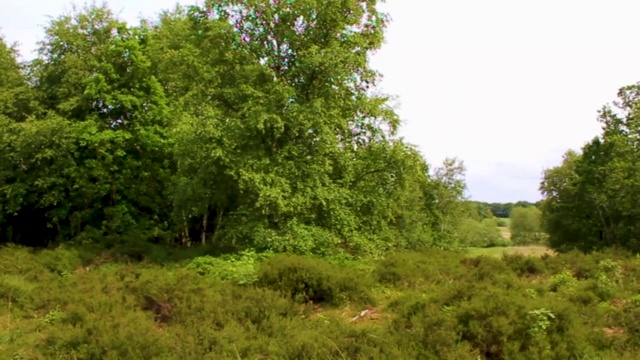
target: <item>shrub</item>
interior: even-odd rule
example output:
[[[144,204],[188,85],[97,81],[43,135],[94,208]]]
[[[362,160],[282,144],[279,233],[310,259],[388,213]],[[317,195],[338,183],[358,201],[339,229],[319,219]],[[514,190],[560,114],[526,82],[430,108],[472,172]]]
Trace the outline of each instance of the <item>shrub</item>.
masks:
[[[364,274],[353,270],[347,271],[345,267],[331,264],[323,260],[293,255],[277,255],[264,262],[260,268],[258,284],[286,294],[299,301],[319,303],[327,303],[335,305],[343,304],[349,301],[371,303],[373,299],[369,290],[373,285],[372,281]]]
[[[470,270],[466,274],[465,280],[469,283],[482,282],[490,282],[494,285],[504,286],[506,288],[513,288],[518,286],[519,282],[514,272],[510,270],[504,262],[496,258],[488,256],[479,256],[465,259],[461,262]]]
[[[379,261],[375,271],[376,277],[380,283],[404,287],[417,288],[426,284],[438,284],[451,282],[458,276],[461,269],[459,262],[462,256],[451,251],[433,250],[422,252],[401,252],[392,254]]]
[[[520,276],[527,275],[539,275],[545,273],[546,269],[544,261],[538,257],[527,256],[517,253],[512,254],[504,254],[502,258],[503,262],[510,268]]]
[[[219,257],[205,256],[197,257],[187,264],[185,268],[192,270],[203,276],[207,276],[224,281],[231,281],[240,285],[252,284],[258,280],[258,271],[259,261],[265,256],[260,256],[253,252],[242,252],[235,256],[228,255]]]
[[[451,308],[443,306],[436,302],[416,297],[407,299],[398,309],[400,315],[389,324],[389,332],[393,339],[404,349],[418,348],[415,358],[452,359],[462,359],[471,357],[476,359],[480,352],[472,350],[468,343],[459,341],[459,328],[455,313]]]
[[[552,276],[549,281],[549,287],[550,291],[557,292],[561,289],[565,289],[570,291],[574,289],[577,284],[577,280],[576,279],[571,272],[565,270],[562,273]]]

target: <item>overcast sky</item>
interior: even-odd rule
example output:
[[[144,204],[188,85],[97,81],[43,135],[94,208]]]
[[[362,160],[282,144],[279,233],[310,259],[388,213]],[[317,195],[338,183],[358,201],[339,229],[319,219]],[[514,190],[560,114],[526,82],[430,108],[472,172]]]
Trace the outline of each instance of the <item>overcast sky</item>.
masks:
[[[373,66],[384,75],[382,90],[399,98],[399,113],[405,122],[401,133],[410,142],[418,145],[429,162],[436,165],[446,157],[458,157],[466,163],[469,194],[473,200],[496,202],[539,199],[538,185],[544,168],[557,165],[568,148],[577,149],[598,133],[597,109],[615,98],[619,87],[640,81],[640,50],[637,27],[640,1],[628,0],[561,1],[465,0],[430,1],[422,0],[389,0],[382,8],[393,18],[387,32],[385,47],[372,58]],[[46,0],[0,0],[0,30],[9,42],[19,41],[24,57],[30,58],[49,16],[57,16],[70,7],[71,2]],[[109,0],[109,5],[127,21],[136,22],[139,16],[151,17],[162,9],[173,7],[175,0]]]

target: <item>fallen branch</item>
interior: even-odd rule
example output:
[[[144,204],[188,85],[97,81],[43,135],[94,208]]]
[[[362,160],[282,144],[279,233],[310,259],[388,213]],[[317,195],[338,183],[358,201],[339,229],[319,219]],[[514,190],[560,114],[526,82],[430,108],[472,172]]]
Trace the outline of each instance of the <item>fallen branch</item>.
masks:
[[[374,309],[366,309],[364,310],[363,310],[358,314],[352,318],[350,322],[354,322],[364,317],[365,316],[376,312],[376,310]]]

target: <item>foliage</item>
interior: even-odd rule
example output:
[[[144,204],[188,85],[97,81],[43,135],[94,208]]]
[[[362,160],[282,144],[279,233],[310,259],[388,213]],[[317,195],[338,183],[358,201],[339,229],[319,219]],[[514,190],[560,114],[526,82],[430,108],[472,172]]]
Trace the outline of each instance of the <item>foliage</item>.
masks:
[[[196,257],[191,261],[160,265],[147,261],[133,262],[128,258],[84,248],[61,248],[43,251],[14,246],[0,248],[0,351],[11,356],[29,358],[218,358],[369,358],[510,359],[635,358],[640,351],[640,339],[637,326],[640,261],[624,252],[600,252],[587,255],[575,252],[540,258],[510,255],[503,258],[467,257],[461,252],[427,249],[417,252],[398,252],[376,261],[353,260],[327,261],[301,256],[264,256],[253,254]],[[238,281],[250,264],[260,271],[259,281],[239,286]],[[59,268],[48,265],[60,260]]]
[[[461,220],[457,231],[457,235],[461,244],[472,247],[484,247],[507,246],[511,244],[510,240],[503,237],[496,224],[495,220],[491,219],[486,219],[479,221],[468,218]]]
[[[389,255],[378,262],[375,272],[376,277],[380,283],[408,288],[419,288],[429,284],[444,284],[457,275],[457,265],[454,259],[461,260],[461,254],[456,257],[451,253],[442,250],[432,249],[422,252],[402,252]],[[434,277],[435,272],[439,275]]]
[[[32,90],[28,85],[27,78],[24,74],[24,69],[17,60],[18,54],[16,46],[11,46],[7,44],[4,38],[0,34],[0,73],[2,77],[0,80],[0,118],[5,117],[10,118],[16,121],[23,121],[31,115],[34,111],[34,95]]]
[[[510,229],[512,241],[516,244],[522,245],[536,243],[541,243],[545,238],[541,228],[541,211],[535,207],[522,208],[524,207],[514,207],[510,215],[509,229]]]
[[[509,218],[511,212],[514,207],[522,207],[526,208],[531,207],[540,207],[540,202],[533,203],[526,201],[519,201],[514,203],[511,202],[507,203],[496,203],[476,202],[480,208],[489,210],[493,216],[499,218],[504,219]]]
[[[523,254],[505,254],[503,257],[503,261],[515,272],[520,276],[531,275],[540,275],[546,273],[546,266],[543,260],[540,258],[522,255]]]
[[[255,283],[258,279],[258,261],[266,256],[260,255],[253,252],[246,251],[233,255],[224,255],[219,257],[215,257],[207,255],[195,258],[185,266],[186,269],[193,270],[202,275],[225,281],[230,281],[240,285]]]
[[[638,219],[640,219],[637,207],[638,185],[637,186],[639,152],[637,135],[639,115],[638,106],[640,99],[640,85],[636,84],[622,87],[618,93],[618,101],[603,107],[599,113],[599,121],[602,125],[602,133],[583,146],[580,152],[567,151],[560,166],[546,170],[540,189],[545,196],[542,208],[544,225],[550,236],[549,243],[554,247],[562,251],[577,249],[584,251],[591,251],[611,247],[622,247],[636,252],[640,251],[640,242],[638,242]]]
[[[334,265],[319,259],[311,259],[293,255],[278,255],[269,259],[261,266],[258,278],[259,285],[278,291],[298,301],[318,303],[327,303],[337,305],[343,304],[349,301],[364,302],[371,302],[370,287],[371,283],[363,276],[354,270],[348,271],[340,266]]]
[[[432,185],[432,196],[434,199],[435,207],[434,211],[436,215],[434,227],[436,232],[436,245],[441,248],[454,248],[461,245],[456,237],[456,231],[459,226],[461,220],[466,219],[465,213],[469,211],[469,203],[464,202],[465,198],[466,184],[464,181],[464,175],[466,171],[466,167],[462,161],[456,158],[448,158],[444,160],[442,165],[434,170]]]
[[[36,60],[19,65],[15,48],[0,43],[0,69],[8,75],[0,81],[0,233],[0,242],[43,247],[63,243],[100,244],[108,248],[143,248],[149,244],[213,244],[221,248],[321,255],[380,256],[393,249],[416,249],[432,245],[447,249],[459,246],[453,235],[463,207],[464,167],[457,159],[446,160],[442,167],[432,170],[421,153],[397,135],[400,122],[392,98],[378,91],[379,74],[369,66],[369,55],[381,47],[388,19],[374,0],[332,1],[301,0],[293,2],[218,0],[195,6],[180,6],[134,26],[119,19],[106,5],[88,5],[52,19],[46,27]]]

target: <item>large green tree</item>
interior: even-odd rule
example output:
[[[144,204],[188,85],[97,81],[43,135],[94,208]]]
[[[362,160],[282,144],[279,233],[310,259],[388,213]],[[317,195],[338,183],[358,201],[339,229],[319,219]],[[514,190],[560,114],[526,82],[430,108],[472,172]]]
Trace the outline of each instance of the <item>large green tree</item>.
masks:
[[[3,216],[11,223],[29,222],[33,228],[45,228],[54,230],[30,235],[44,242],[85,235],[95,238],[105,236],[120,237],[142,229],[150,234],[162,227],[162,212],[169,207],[163,194],[167,177],[165,124],[166,120],[166,106],[162,88],[151,72],[151,64],[142,51],[144,34],[120,21],[105,7],[91,7],[53,20],[47,28],[38,59],[31,66],[35,92],[43,110],[42,116],[6,129],[10,149],[2,154],[10,178],[4,181],[3,202],[13,205]]]
[[[378,75],[368,67],[367,55],[380,46],[385,24],[385,16],[377,12],[373,2],[328,2],[300,1],[292,3],[261,1],[242,2],[220,1],[166,12],[153,28],[149,49],[175,115],[176,152],[178,168],[176,177],[174,216],[185,224],[200,223],[200,241],[206,241],[208,226],[215,240],[225,239],[234,243],[250,241],[260,247],[303,252],[340,248],[352,251],[372,251],[393,245],[394,231],[408,232],[408,217],[424,217],[424,204],[418,197],[404,196],[414,190],[420,191],[429,170],[420,155],[394,136],[399,121],[384,97],[371,94]],[[426,243],[428,235],[418,226],[413,228],[410,243]]]
[[[541,210],[536,207],[514,207],[511,212],[510,217],[509,230],[510,228],[511,238],[514,244],[521,244],[540,243],[545,238],[541,226]]]
[[[576,248],[587,251],[614,246],[621,247],[640,252],[640,211],[637,206],[640,197],[640,149],[638,141],[640,132],[640,85],[632,85],[621,88],[618,94],[619,100],[610,105],[604,106],[599,114],[599,120],[602,125],[602,133],[584,146],[580,154],[568,151],[561,166],[546,171],[540,187],[546,198],[543,203],[543,219],[552,245],[560,249]]]

